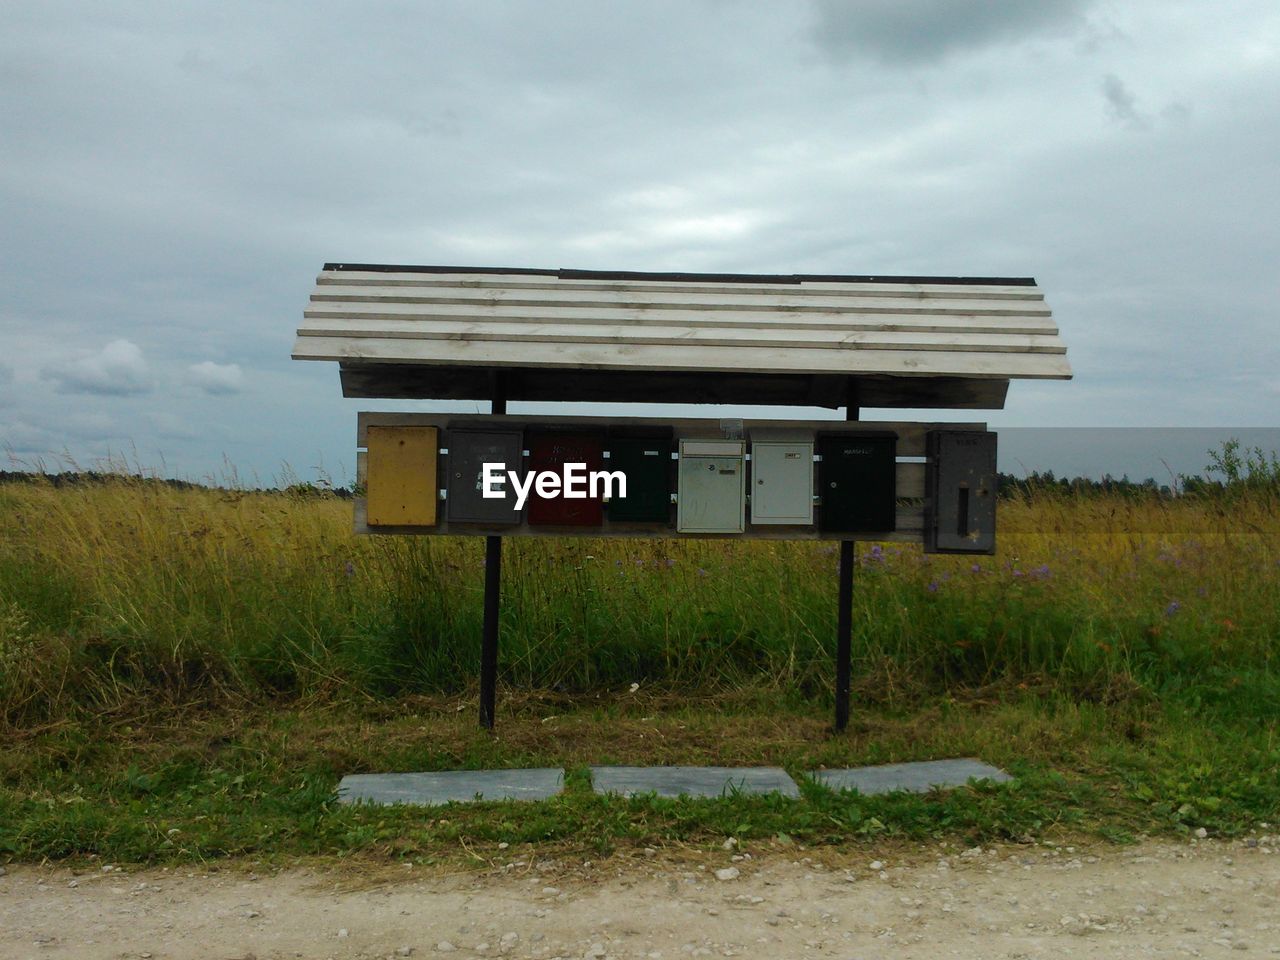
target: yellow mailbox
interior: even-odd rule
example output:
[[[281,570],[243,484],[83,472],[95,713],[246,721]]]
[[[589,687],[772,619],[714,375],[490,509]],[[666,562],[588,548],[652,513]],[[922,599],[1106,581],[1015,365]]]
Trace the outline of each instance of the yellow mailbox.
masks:
[[[437,524],[438,485],[437,472],[439,430],[434,426],[369,426],[367,433],[367,523],[371,526],[432,527]]]

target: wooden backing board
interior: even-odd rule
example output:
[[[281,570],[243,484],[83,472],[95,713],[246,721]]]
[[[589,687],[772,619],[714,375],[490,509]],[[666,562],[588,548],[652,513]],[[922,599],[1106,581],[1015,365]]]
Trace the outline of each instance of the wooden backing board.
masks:
[[[363,449],[381,428],[430,427],[441,429],[482,426],[492,430],[534,428],[672,428],[675,438],[771,440],[807,438],[819,432],[858,433],[896,433],[898,440],[896,531],[860,534],[821,531],[814,526],[795,527],[747,524],[744,534],[679,534],[673,524],[614,524],[606,518],[602,527],[529,527],[526,522],[492,527],[475,524],[449,524],[445,511],[439,510],[435,526],[370,525],[366,499],[355,500],[354,529],[357,534],[488,536],[566,536],[589,537],[805,540],[851,540],[921,542],[924,534],[925,437],[933,429],[986,430],[985,424],[866,421],[788,421],[519,416],[361,412],[358,417],[357,444]],[[357,452],[357,484],[365,485],[369,456],[362,450]],[[441,433],[441,452],[447,450],[447,433]]]

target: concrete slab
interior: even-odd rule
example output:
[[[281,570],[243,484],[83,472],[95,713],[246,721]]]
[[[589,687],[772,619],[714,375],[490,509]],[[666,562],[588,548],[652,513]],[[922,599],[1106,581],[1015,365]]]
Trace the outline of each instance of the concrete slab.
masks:
[[[437,805],[452,802],[468,802],[478,800],[536,800],[549,798],[560,792],[563,784],[563,771],[558,768],[530,768],[528,769],[422,772],[349,775],[343,778],[338,787],[338,800],[343,803]]]
[[[819,784],[834,790],[854,790],[868,795],[902,791],[925,793],[936,787],[946,788],[966,785],[970,779],[1004,782],[1014,779],[1002,770],[974,758],[940,760],[881,765],[858,768],[816,771],[813,776]]]
[[[779,767],[719,767],[685,766],[630,767],[624,766],[594,766],[590,768],[595,793],[613,793],[628,797],[651,793],[664,797],[687,796],[691,797],[716,798],[736,793],[751,794],[777,793],[790,797],[799,797],[798,785]]]

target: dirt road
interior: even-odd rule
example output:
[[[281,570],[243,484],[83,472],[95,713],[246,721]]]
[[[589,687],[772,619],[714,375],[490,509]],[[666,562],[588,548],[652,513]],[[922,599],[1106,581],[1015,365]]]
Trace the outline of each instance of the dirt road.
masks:
[[[392,957],[627,958],[742,957],[935,958],[1262,956],[1280,954],[1280,836],[1263,836],[1246,841],[1099,847],[1004,846],[987,849],[921,848],[875,857],[858,851],[841,861],[792,848],[777,848],[746,857],[732,848],[692,860],[659,852],[637,859],[614,858],[599,864],[531,861],[517,849],[486,851],[499,866],[482,873],[444,875],[422,867],[297,869],[255,876],[246,869],[126,871],[100,868],[74,873],[64,868],[11,867],[0,879],[0,958],[201,958],[375,958]]]

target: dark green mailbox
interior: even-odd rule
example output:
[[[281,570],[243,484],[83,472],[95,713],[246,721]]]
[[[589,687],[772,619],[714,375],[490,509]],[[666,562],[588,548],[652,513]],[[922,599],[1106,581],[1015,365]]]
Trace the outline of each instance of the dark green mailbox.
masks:
[[[610,522],[658,523],[670,524],[671,500],[672,439],[670,433],[655,433],[650,435],[629,435],[611,436],[606,442],[610,457],[605,461],[607,471],[622,471],[626,477],[626,498],[612,497],[607,506]]]
[[[831,532],[893,532],[896,526],[896,434],[835,434],[818,435],[818,451],[821,458],[818,467],[820,505],[819,529]]]

